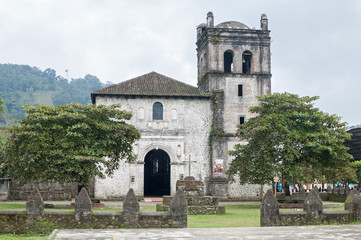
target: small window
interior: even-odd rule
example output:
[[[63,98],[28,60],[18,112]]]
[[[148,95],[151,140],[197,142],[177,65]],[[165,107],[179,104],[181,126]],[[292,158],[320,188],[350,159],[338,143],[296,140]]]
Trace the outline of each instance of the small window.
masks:
[[[233,53],[230,51],[226,51],[224,54],[224,72],[227,73],[232,73],[233,71]]]
[[[251,52],[247,51],[245,51],[242,55],[242,73],[246,74],[250,74],[251,70],[251,60],[252,56]]]
[[[153,104],[153,120],[163,120],[163,105],[159,102],[157,102]]]
[[[244,85],[240,84],[238,86],[238,96],[243,96],[243,86]]]
[[[244,124],[245,120],[245,117],[243,116],[241,117],[240,118],[240,124]]]

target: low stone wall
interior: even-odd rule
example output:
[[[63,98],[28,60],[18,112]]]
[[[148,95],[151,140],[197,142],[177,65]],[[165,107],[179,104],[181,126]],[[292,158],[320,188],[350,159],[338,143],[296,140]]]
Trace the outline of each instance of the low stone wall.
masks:
[[[177,191],[171,203],[169,212],[139,212],[139,204],[133,190],[130,189],[123,204],[123,212],[92,212],[91,208],[92,204],[87,192],[83,187],[75,201],[75,212],[68,212],[48,211],[44,212],[44,203],[38,189],[36,187],[32,193],[31,193],[27,202],[27,211],[0,211],[0,233],[15,233],[38,232],[47,233],[57,228],[64,229],[84,228],[97,229],[139,228],[182,228],[187,227],[187,204],[182,191]]]
[[[349,205],[345,205],[345,208],[350,210],[338,211],[324,211],[323,207],[323,203],[317,191],[314,188],[307,196],[304,202],[303,211],[291,212],[280,212],[279,210],[280,206],[272,191],[268,190],[262,201],[261,208],[261,226],[292,226],[303,225],[326,224],[339,223],[344,224],[361,220],[361,198],[359,193],[356,189],[352,191],[351,196],[349,196]]]
[[[76,197],[78,191],[76,183],[66,183],[48,182],[34,183],[30,183],[22,185],[13,180],[10,185],[9,199],[14,200],[27,200],[32,191],[34,187],[38,188],[40,193],[42,196],[43,200],[48,201],[53,200],[51,201],[62,200],[70,200]]]
[[[329,185],[326,192],[318,192],[319,196],[320,197],[322,201],[327,201],[344,202],[351,191],[349,187],[348,186],[342,187],[344,186],[338,186],[332,189]],[[295,192],[291,195],[289,196],[285,196],[285,193],[281,192],[277,192],[277,200],[281,202],[283,201],[294,202],[303,202],[306,198],[309,193],[302,187],[299,192]]]
[[[183,180],[178,180],[176,184],[177,191],[180,190],[184,193],[187,203],[188,207],[188,214],[192,215],[205,214],[225,214],[225,206],[218,206],[219,200],[217,197],[209,196],[204,196],[204,186],[203,182],[195,180],[194,176],[188,176]],[[169,211],[173,197],[171,196],[163,196],[163,204],[156,204],[156,210],[160,212],[165,211]]]
[[[225,214],[225,206],[220,206],[218,205],[219,199],[211,196],[196,197],[192,197],[186,196],[185,198],[187,202],[188,208],[188,214],[191,215],[198,215],[219,214]],[[156,206],[156,210],[160,212],[163,211],[169,211],[170,206],[173,198],[172,196],[163,196],[163,203],[161,204],[157,204]]]

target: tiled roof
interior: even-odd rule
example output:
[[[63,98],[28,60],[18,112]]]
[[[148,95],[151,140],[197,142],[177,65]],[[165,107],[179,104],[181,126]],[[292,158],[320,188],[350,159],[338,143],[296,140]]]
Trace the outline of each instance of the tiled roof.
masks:
[[[209,97],[208,93],[201,92],[198,88],[184,83],[173,79],[155,72],[151,72],[140,76],[105,88],[95,91],[91,93],[92,98],[98,95],[135,96],[149,96],[172,97]]]

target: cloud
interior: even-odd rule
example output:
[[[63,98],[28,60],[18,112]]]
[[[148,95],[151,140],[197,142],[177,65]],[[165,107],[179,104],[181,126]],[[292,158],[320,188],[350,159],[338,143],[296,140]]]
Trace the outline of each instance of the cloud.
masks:
[[[361,2],[356,0],[343,1],[333,0],[310,0],[296,1],[276,0],[272,1],[264,0],[247,1],[243,0],[211,1],[202,0],[196,1],[184,0],[180,1],[168,0],[142,1],[118,0],[61,0],[20,0],[14,1],[0,0],[0,27],[2,31],[0,38],[0,63],[26,64],[44,69],[53,68],[60,74],[65,75],[65,69],[69,69],[70,77],[80,77],[89,73],[97,76],[103,81],[119,82],[152,71],[158,72],[193,85],[197,83],[196,34],[196,26],[205,21],[207,11],[213,11],[215,18],[215,24],[225,21],[234,20],[242,22],[252,28],[259,28],[260,15],[265,12],[268,16],[272,40],[272,90],[279,92],[286,91],[303,95],[319,95],[320,99],[317,104],[322,110],[340,115],[351,124],[361,124],[361,103],[358,93],[361,83],[358,79],[358,72],[361,61],[361,50],[359,44],[361,37],[360,27],[361,21]]]

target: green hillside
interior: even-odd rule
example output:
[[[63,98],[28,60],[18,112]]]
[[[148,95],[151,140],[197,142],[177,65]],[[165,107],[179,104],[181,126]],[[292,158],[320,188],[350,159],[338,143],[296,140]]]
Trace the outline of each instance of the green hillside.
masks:
[[[56,71],[49,68],[43,71],[42,71],[36,67],[31,67],[27,65],[5,64],[0,64],[0,96],[5,102],[6,115],[2,116],[0,123],[16,122],[18,119],[25,118],[25,114],[22,108],[22,104],[33,105],[35,106],[41,104],[58,106],[57,105],[70,103],[73,101],[83,104],[91,103],[90,93],[95,90],[102,88],[109,84],[102,84],[97,77],[89,74],[82,78],[77,78],[70,81],[59,75],[56,75]]]

